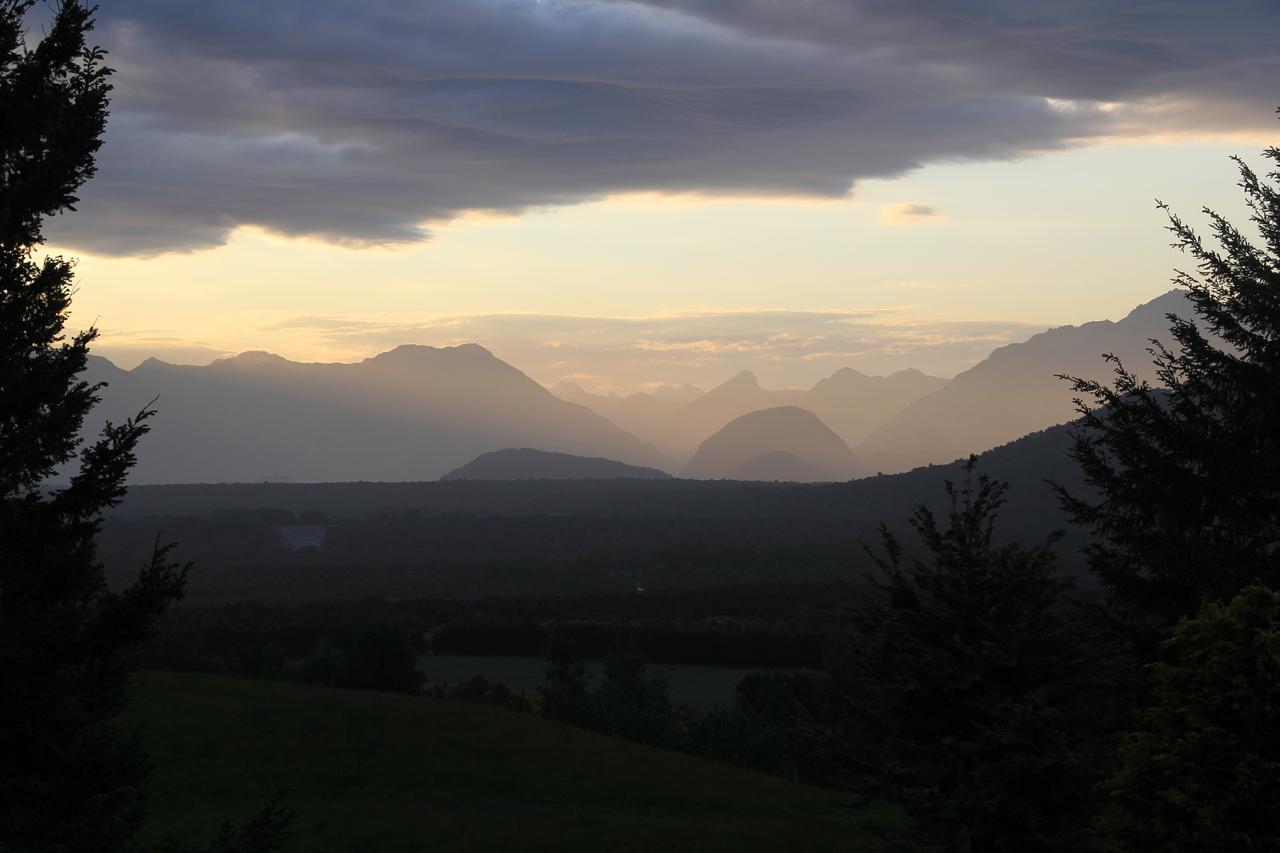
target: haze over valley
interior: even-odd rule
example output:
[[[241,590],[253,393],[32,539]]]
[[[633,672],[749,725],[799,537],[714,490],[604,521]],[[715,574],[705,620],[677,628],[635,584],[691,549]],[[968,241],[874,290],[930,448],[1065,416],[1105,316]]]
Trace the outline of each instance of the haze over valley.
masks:
[[[691,478],[838,482],[880,472],[893,473],[978,453],[1075,417],[1069,388],[1057,375],[1102,376],[1109,370],[1100,354],[1113,353],[1138,373],[1150,374],[1150,339],[1167,337],[1166,314],[1186,314],[1186,298],[1172,291],[1119,319],[1059,327],[1002,348],[950,380],[907,369],[885,376],[869,376],[844,366],[808,389],[765,389],[752,372],[743,372],[708,390],[683,385],[623,396],[588,393],[576,384],[560,383],[548,390],[477,344],[448,347],[403,346],[353,364],[305,364],[254,351],[203,366],[173,365],[151,358],[129,371],[93,357],[85,379],[108,384],[85,434],[93,434],[105,420],[121,421],[155,399],[158,412],[132,481],[139,483],[407,481],[466,476],[467,464],[485,454],[521,448],[609,460]],[[490,460],[483,478],[502,477],[499,460]],[[515,465],[507,478],[524,480],[530,473]]]

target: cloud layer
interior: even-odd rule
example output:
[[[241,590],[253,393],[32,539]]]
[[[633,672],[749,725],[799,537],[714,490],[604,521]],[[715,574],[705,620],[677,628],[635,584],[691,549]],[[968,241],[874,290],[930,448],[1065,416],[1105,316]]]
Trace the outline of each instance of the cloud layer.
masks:
[[[298,316],[268,323],[260,331],[272,340],[302,342],[321,349],[321,359],[354,360],[407,343],[441,346],[478,342],[545,385],[571,380],[596,391],[631,391],[660,384],[694,384],[709,388],[742,370],[751,369],[770,387],[805,387],[847,365],[875,375],[910,367],[946,377],[970,366],[1003,344],[1028,338],[1044,328],[1030,324],[990,321],[965,322],[920,320],[907,311],[815,312],[781,311],[702,312],[643,318],[608,318],[553,315],[483,315],[419,321],[393,318]],[[106,340],[98,351],[111,358],[128,340]]]
[[[1270,38],[1280,24],[1280,7],[1266,0],[1116,3],[1099,0],[989,0],[961,5],[944,0],[648,0],[365,0],[358,4],[321,0],[133,0],[104,4],[99,32],[118,70],[113,118],[98,177],[85,190],[81,214],[53,222],[49,236],[72,248],[110,254],[140,254],[218,246],[239,225],[351,244],[395,244],[428,239],[431,227],[467,212],[570,203],[626,191],[839,197],[861,179],[897,175],[930,161],[1013,157],[1113,135],[1185,129],[1224,130],[1269,127],[1280,63]]]

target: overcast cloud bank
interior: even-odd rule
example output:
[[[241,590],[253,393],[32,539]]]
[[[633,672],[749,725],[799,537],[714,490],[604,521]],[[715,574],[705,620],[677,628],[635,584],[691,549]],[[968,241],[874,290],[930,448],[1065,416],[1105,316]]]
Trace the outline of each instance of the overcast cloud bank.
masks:
[[[429,239],[431,227],[469,211],[516,211],[535,205],[572,203],[627,191],[840,197],[863,179],[895,176],[932,161],[1015,157],[1118,136],[1161,132],[1270,129],[1280,59],[1273,47],[1280,5],[1242,0],[1216,3],[1059,0],[953,3],[946,0],[799,0],[784,3],[767,0],[365,0],[359,4],[294,0],[131,0],[103,5],[99,33],[118,69],[112,119],[97,178],[86,187],[80,215],[55,219],[49,237],[76,250],[110,254],[143,254],[217,246],[239,225],[353,245],[409,243]]]

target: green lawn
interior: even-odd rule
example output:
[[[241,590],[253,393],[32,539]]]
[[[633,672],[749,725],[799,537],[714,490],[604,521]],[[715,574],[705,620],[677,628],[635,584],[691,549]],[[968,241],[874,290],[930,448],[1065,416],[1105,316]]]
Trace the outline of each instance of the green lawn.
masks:
[[[527,715],[484,706],[405,696],[326,689],[284,683],[149,672],[141,676],[127,722],[143,721],[148,752],[156,767],[150,792],[149,836],[172,834],[192,841],[210,837],[223,818],[242,819],[264,804],[278,787],[287,786],[299,815],[292,848],[299,851],[450,851],[857,850],[878,849],[866,819],[838,795],[718,763],[601,736]]]

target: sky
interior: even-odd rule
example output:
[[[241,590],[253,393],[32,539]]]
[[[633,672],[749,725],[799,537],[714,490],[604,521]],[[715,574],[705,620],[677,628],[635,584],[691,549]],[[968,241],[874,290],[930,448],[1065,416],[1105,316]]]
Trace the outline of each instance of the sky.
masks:
[[[951,376],[1003,344],[1052,326],[1120,316],[1165,291],[1176,264],[1156,197],[1193,216],[1203,204],[1242,219],[1231,153],[1258,165],[1260,149],[1280,140],[1274,88],[1280,61],[1270,42],[1280,23],[1280,5],[1270,2],[886,0],[314,0],[105,0],[96,33],[116,69],[112,116],[96,177],[84,188],[79,210],[49,223],[50,250],[80,258],[72,326],[97,325],[100,353],[127,367],[151,356],[194,364],[253,348],[307,361],[354,361],[400,344],[481,343],[543,383],[572,380],[594,390],[627,391],[662,383],[712,385],[746,368],[772,388],[807,385],[845,365],[876,374],[909,367]]]

